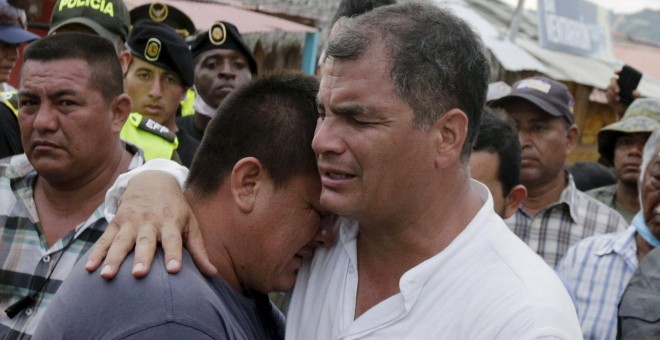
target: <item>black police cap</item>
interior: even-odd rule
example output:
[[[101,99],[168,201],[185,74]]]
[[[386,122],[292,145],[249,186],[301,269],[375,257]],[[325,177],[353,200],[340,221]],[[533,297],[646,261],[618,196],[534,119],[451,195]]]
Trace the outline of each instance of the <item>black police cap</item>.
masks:
[[[175,7],[159,2],[152,2],[154,3],[145,4],[134,8],[129,12],[131,24],[135,24],[140,21],[145,20],[149,20],[158,23],[162,23],[168,25],[185,38],[193,36],[196,32],[195,26],[192,20],[183,12]]]
[[[166,25],[143,20],[135,24],[128,38],[126,45],[131,54],[150,63],[179,75],[183,84],[188,87],[193,86],[193,78],[194,68],[192,55],[183,37],[176,33],[173,28]]]
[[[230,49],[235,50],[243,54],[248,61],[249,67],[252,74],[257,74],[257,66],[255,58],[245,42],[242,39],[238,30],[233,24],[223,21],[216,21],[207,32],[201,33],[195,38],[191,44],[191,49],[194,59],[202,53],[214,49]]]

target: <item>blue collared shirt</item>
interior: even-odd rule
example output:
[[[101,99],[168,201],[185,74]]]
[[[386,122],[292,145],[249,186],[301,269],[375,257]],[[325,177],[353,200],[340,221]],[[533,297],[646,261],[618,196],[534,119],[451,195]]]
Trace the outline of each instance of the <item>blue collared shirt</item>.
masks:
[[[585,339],[612,339],[616,338],[617,314],[618,306],[622,293],[638,265],[635,237],[636,233],[634,226],[630,226],[625,231],[594,236],[583,240],[571,247],[555,269],[564,282],[574,301]]]

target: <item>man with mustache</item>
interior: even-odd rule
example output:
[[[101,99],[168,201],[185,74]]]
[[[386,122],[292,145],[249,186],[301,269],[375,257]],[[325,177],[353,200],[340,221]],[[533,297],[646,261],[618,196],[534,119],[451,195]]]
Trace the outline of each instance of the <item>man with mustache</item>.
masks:
[[[627,109],[622,119],[601,129],[598,135],[598,147],[601,157],[613,165],[617,180],[615,184],[590,190],[588,194],[616,210],[630,223],[635,214],[639,211],[639,203],[638,184],[643,148],[650,134],[660,126],[660,100],[648,98],[638,98]]]
[[[118,137],[131,108],[130,97],[124,93],[121,67],[113,44],[107,39],[89,34],[75,33],[59,33],[37,41],[26,47],[18,91],[19,103],[19,121],[22,142],[25,153],[4,159],[0,164],[0,309],[0,339],[28,338],[48,308],[54,294],[80,257],[99,237],[108,224],[103,215],[105,192],[119,175],[142,164],[143,158],[136,148],[125,144]]]
[[[544,76],[538,76],[524,79],[514,83],[509,94],[491,103],[491,107],[502,108],[517,126],[522,152],[521,182],[527,189],[528,195],[514,215],[506,221],[510,228],[526,243],[545,260],[548,265],[554,268],[564,255],[570,246],[589,236],[626,229],[626,222],[620,214],[577,189],[572,177],[564,168],[567,155],[572,151],[578,140],[578,130],[572,112],[574,101],[572,96],[565,85]]]
[[[195,139],[201,141],[206,127],[225,97],[235,89],[248,81],[257,74],[257,64],[250,50],[241,37],[236,27],[230,23],[218,20],[207,32],[200,33],[191,44],[191,49],[194,61],[194,87],[196,94],[193,104],[195,115],[177,118],[177,125]]]

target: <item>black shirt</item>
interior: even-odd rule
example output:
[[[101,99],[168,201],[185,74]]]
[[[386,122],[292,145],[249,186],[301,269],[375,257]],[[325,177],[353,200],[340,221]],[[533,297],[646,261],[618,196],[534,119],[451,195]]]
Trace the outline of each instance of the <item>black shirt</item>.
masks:
[[[200,144],[201,143],[189,135],[186,131],[179,127],[179,130],[176,134],[179,143],[178,145],[177,152],[183,166],[190,167],[195,153]]]
[[[188,135],[193,138],[199,142],[201,142],[204,132],[205,131],[196,127],[194,121],[194,115],[191,115],[183,117],[176,117],[176,123],[180,130],[184,130]]]
[[[20,131],[16,115],[5,105],[0,102],[0,158],[3,158],[23,153],[24,152],[22,147],[20,135]]]

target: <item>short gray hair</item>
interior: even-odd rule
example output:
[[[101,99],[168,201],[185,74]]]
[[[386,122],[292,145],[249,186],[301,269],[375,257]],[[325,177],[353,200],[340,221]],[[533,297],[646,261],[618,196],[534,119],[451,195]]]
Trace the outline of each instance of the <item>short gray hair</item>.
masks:
[[[446,10],[430,4],[416,3],[401,3],[393,5],[378,7],[371,11],[353,18],[342,18],[337,23],[341,27],[329,40],[327,48],[327,57],[340,60],[352,60],[360,58],[375,41],[383,42],[389,50],[392,61],[391,77],[395,86],[396,96],[411,107],[414,113],[414,127],[420,130],[429,128],[441,114],[453,108],[461,109],[468,116],[468,133],[461,155],[463,162],[468,159],[473,145],[486,96],[490,70],[489,64],[482,41],[466,22]]]

